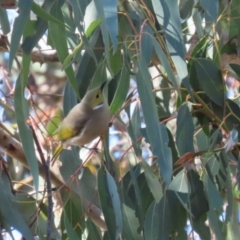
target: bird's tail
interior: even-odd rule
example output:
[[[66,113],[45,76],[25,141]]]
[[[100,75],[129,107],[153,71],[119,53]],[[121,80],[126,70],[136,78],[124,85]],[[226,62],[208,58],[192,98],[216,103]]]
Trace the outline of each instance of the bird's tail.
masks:
[[[55,150],[55,151],[51,160],[51,165],[53,165],[54,164],[56,160],[59,156],[63,149],[62,143],[59,143],[59,144]]]

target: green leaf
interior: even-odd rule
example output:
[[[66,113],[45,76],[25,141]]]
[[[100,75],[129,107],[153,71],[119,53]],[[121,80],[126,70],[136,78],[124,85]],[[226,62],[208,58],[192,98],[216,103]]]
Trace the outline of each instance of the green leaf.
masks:
[[[111,39],[113,46],[113,53],[115,53],[117,49],[118,43],[118,38],[117,40],[118,32],[118,17],[117,0],[110,0],[112,1],[107,0],[103,0],[99,1],[99,3],[95,0],[95,3],[97,7],[100,2],[102,6],[104,11],[104,16],[101,16],[102,15],[102,11],[98,8],[99,14],[100,12],[100,16],[103,20],[104,17],[106,19],[106,23],[105,23],[108,30],[109,35]],[[106,37],[108,37],[107,35]],[[104,24],[104,21],[103,22]]]
[[[111,115],[113,115],[118,111],[125,101],[129,89],[130,79],[130,75],[128,70],[124,65],[119,76],[118,86],[113,99],[111,103],[110,108]]]
[[[98,65],[96,71],[95,69],[94,75],[91,82],[91,86],[92,88],[99,87],[104,80],[107,80],[107,73],[106,64],[104,60],[102,60]],[[105,89],[104,93],[106,93],[107,90],[105,88],[104,91]]]
[[[150,240],[163,239],[167,239],[169,238],[170,230],[170,213],[168,203],[166,200],[166,198],[162,198],[160,202],[157,204],[154,200],[152,203],[149,208],[145,218],[144,225],[144,233],[145,239]]]
[[[130,119],[129,124],[127,129],[128,131],[129,136],[130,136],[133,143],[133,148],[135,152],[136,156],[142,156],[141,142],[137,140],[142,136],[141,132],[141,128],[140,130],[141,125],[140,108],[139,104],[136,104],[132,113],[131,115],[131,113],[132,105],[129,105],[126,109],[127,114],[129,119]]]
[[[12,194],[8,177],[6,176],[4,172],[2,172],[0,178],[0,213],[1,222],[3,222],[9,226],[7,227],[13,227],[21,233],[25,239],[30,240],[34,240],[34,238],[28,226],[24,220],[23,216],[18,211],[14,202],[15,198],[16,197]]]
[[[142,228],[143,226],[143,222],[144,216],[146,213],[150,205],[154,199],[154,198],[151,192],[147,183],[145,175],[142,171],[141,175],[139,166],[141,165],[136,165],[131,171],[129,175],[130,175],[130,180],[128,175],[128,178],[126,174],[126,178],[124,175],[124,189],[126,189],[126,193],[127,193],[130,200],[132,202],[135,207],[136,211],[136,215],[140,222]]]
[[[54,117],[50,119],[51,120],[47,123],[46,130],[50,137],[51,136],[56,132],[56,131],[63,118],[63,113],[61,109],[57,108],[55,112]]]
[[[91,202],[98,207],[100,207],[98,196],[96,196],[96,185],[97,185],[95,177],[87,167],[81,167],[81,162],[78,156],[80,156],[79,155],[78,151],[74,151],[74,147],[72,151],[68,150],[63,150],[63,151],[60,156],[60,159],[62,163],[60,170],[61,175],[65,181],[66,185],[70,187],[72,191],[83,198],[84,198]],[[81,168],[80,174],[81,178],[75,178],[73,182],[72,180],[72,175],[75,173],[76,169]]]
[[[191,16],[194,4],[194,0],[180,0],[179,4],[180,16],[182,21],[181,22],[185,21]]]
[[[150,64],[153,52],[153,42],[152,44],[153,39],[151,38],[154,38],[154,34],[152,28],[148,25],[150,24],[144,24],[143,28],[142,29],[143,35],[142,33],[141,40],[141,47],[142,55],[144,56],[146,64],[148,65]],[[164,55],[165,58],[165,54],[162,52],[161,51],[162,50],[159,44],[160,52],[160,53]],[[159,58],[159,55],[158,56]]]
[[[8,18],[7,11],[0,6],[0,22],[1,28],[4,34],[7,35],[10,31],[10,26]]]
[[[49,21],[59,25],[60,27],[65,28],[65,24],[50,14],[44,9],[34,2],[33,2],[31,11],[32,10],[34,14],[35,13],[38,17],[40,17],[46,21]]]
[[[61,26],[60,28],[59,25],[52,22],[48,22],[49,26],[49,32],[52,40],[57,51],[58,57],[63,65],[64,61],[68,55],[68,48],[66,40],[66,32],[64,28],[63,30]],[[79,90],[78,92],[78,87],[75,76],[72,66],[70,66],[65,69],[65,72],[71,85],[73,88],[77,97],[80,99]],[[56,1],[53,5],[51,9],[50,14],[61,22],[63,22],[63,17],[61,9],[62,3],[61,5],[61,1]]]
[[[168,207],[171,215],[170,216],[171,233],[169,237],[171,240],[171,238],[175,240],[187,239],[187,233],[185,230],[187,220],[189,216],[187,213],[186,209],[183,207],[180,201],[177,196],[176,192],[170,191],[167,190],[166,193],[167,200],[166,200],[168,203]],[[186,198],[188,198],[187,194],[183,194],[181,195],[186,195]]]
[[[136,239],[141,240],[144,238],[138,233],[138,229],[140,228],[139,220],[137,219],[135,211],[134,206],[131,201],[125,193],[124,191],[121,192],[122,198],[122,203],[123,221],[123,232],[122,234],[124,239]]]
[[[19,16],[16,17],[13,25],[13,29],[10,43],[10,47],[9,66],[9,71],[11,71],[12,65],[20,44],[20,41],[23,34],[24,29],[28,20],[30,16],[30,13],[33,0],[27,0],[29,1],[23,0],[19,0],[18,3],[18,7],[20,10]]]
[[[30,56],[23,54],[22,69],[22,70],[17,80],[15,88],[14,99],[16,118],[19,130],[20,137],[30,170],[32,175],[33,175],[33,179],[36,191],[38,193],[39,177],[38,161],[36,157],[34,144],[33,139],[32,132],[26,125],[26,120],[28,119],[29,115],[29,105],[28,101],[24,98],[24,93],[28,78],[30,61]]]
[[[81,51],[84,47],[84,41],[81,41],[79,45],[74,49],[72,53],[67,56],[63,63],[62,68],[63,69],[65,70],[67,68],[78,58],[81,53]],[[85,33],[85,37],[87,38],[90,37],[90,36],[100,24],[101,23],[101,19],[97,19],[90,24]]]
[[[208,160],[207,158],[206,167],[210,174],[214,177],[219,173],[220,165],[220,153],[217,153],[213,154]]]
[[[89,217],[86,222],[86,227],[88,231],[88,235],[87,240],[100,239],[102,239],[101,233],[99,229],[96,226],[91,220]]]
[[[174,88],[180,95],[179,86],[180,83],[179,83],[174,75],[173,71],[169,62],[169,60],[163,51],[161,47],[154,37],[151,36],[152,44],[154,48],[155,52],[157,55],[159,60],[161,60],[162,65],[164,68],[167,74],[167,76],[173,85]]]
[[[78,102],[75,94],[73,93],[75,93],[69,82],[67,82],[65,87],[64,91],[63,106],[64,116],[68,116],[67,115],[73,107],[77,104],[78,104]]]
[[[113,75],[114,76],[120,71],[121,71],[123,63],[122,62],[122,57],[121,48],[119,48],[114,52],[114,54],[112,48],[110,51],[110,63],[109,70],[110,68]]]
[[[76,76],[77,82],[78,80],[80,96],[84,96],[90,84],[97,67],[97,66],[94,60],[88,51],[85,51],[82,58],[81,58],[79,66],[77,70]],[[91,48],[92,48],[97,59],[97,62],[100,62],[104,53],[104,48],[100,30],[100,28],[97,28],[93,33],[89,40],[89,44]]]
[[[76,240],[74,239],[78,240],[78,239],[80,240],[81,238],[80,239],[74,228],[72,227],[70,222],[65,212],[63,212],[64,219],[64,223],[66,228],[68,239],[72,240]]]
[[[189,189],[187,179],[187,177],[184,169],[180,171],[174,178],[170,184],[168,188],[168,189],[173,191],[185,193],[189,193]]]
[[[157,110],[152,91],[151,81],[151,77],[148,71],[148,69],[144,61],[140,55],[138,61],[138,71],[136,75],[137,85],[138,90],[141,102],[143,113],[146,125],[147,132],[151,146],[152,152],[157,158],[161,173],[167,185],[169,185],[171,181],[172,169],[172,157],[171,150],[168,146],[168,134],[165,125],[161,124],[159,125],[158,115],[157,114]]]
[[[85,223],[85,219],[81,201],[78,200],[80,200],[78,196],[73,193],[71,193],[68,200],[64,206],[64,211],[62,215],[62,219],[64,223],[65,228],[61,227],[63,234],[65,229],[67,230],[67,236],[71,239],[81,239],[81,237],[84,227]]]
[[[145,177],[147,181],[147,183],[151,192],[155,199],[155,202],[158,204],[162,197],[163,197],[162,188],[157,176],[155,174],[150,166],[143,160],[142,160],[140,164],[144,170]]]
[[[47,31],[48,23],[43,19],[39,17],[38,16],[35,26],[35,30],[33,34],[32,32],[32,35],[25,38],[21,47],[26,54],[30,54],[33,48],[37,45],[39,41],[46,32]],[[42,6],[43,11],[49,12],[53,4],[53,1],[51,0],[45,0]]]
[[[209,205],[207,200],[206,195],[204,191],[203,183],[200,179],[200,177],[198,173],[194,170],[193,169],[189,169],[188,171],[187,169],[187,178],[190,195],[189,194],[190,209],[192,216],[196,219],[200,217],[201,215],[206,213],[209,209]]]
[[[220,3],[216,0],[212,1],[204,0],[200,0],[200,3],[204,11],[204,15],[206,23],[206,30],[210,30],[210,27],[213,25],[211,24],[215,24],[218,18],[219,4]]]
[[[108,26],[105,14],[105,8],[107,8],[108,3],[111,7],[112,6],[110,2],[110,1],[94,0],[88,5],[88,8],[91,4],[92,8],[95,8],[98,16],[99,16],[102,21],[101,26],[101,31],[104,44],[105,53],[105,57],[108,64],[109,66],[110,64],[110,60],[109,56],[110,48],[109,37]],[[111,1],[114,5],[115,0],[113,1]],[[112,10],[110,8],[110,15]]]
[[[32,234],[34,234],[37,223],[33,217],[34,213],[36,213],[37,210],[36,205],[36,199],[24,193],[17,193],[14,198],[13,203],[17,209],[18,211],[22,216],[24,220],[28,225],[28,226],[32,226],[31,227]]]
[[[206,151],[204,150],[209,149],[210,141],[209,143],[209,138],[205,133],[203,129],[203,127],[201,130],[196,133],[195,134],[195,138],[197,143],[198,149],[198,151]],[[203,126],[203,124],[200,125]]]
[[[118,193],[116,184],[113,178],[107,170],[101,167],[98,171],[98,188],[102,209],[107,226],[108,230],[108,233],[111,239],[115,239],[115,240],[119,239],[119,237],[122,231],[122,216],[121,205],[119,195]]]
[[[211,211],[216,210],[214,209],[218,210],[219,213],[222,213],[223,209],[222,210],[223,205],[223,201],[216,187],[212,181],[207,174],[204,174],[203,179],[204,187],[208,198]]]
[[[236,37],[239,32],[240,24],[239,16],[240,12],[239,7],[239,1],[237,0],[233,0],[228,4],[230,4],[229,15],[229,19],[230,17],[231,21],[229,21],[230,26],[229,27],[229,39],[233,39],[231,38]]]
[[[191,93],[191,91],[188,77],[188,73],[186,64],[185,59],[185,46],[183,40],[181,22],[179,11],[178,2],[179,1],[152,0],[153,7],[157,20],[162,27],[165,31],[165,34],[168,51],[170,54],[173,62],[177,71],[179,78],[179,86],[183,82],[189,93]]]
[[[212,101],[221,106],[224,104],[225,98],[225,88],[223,84],[223,79],[221,73],[221,72],[212,61],[205,59],[199,58],[194,61],[195,69],[196,67],[197,77],[199,83],[202,88]]]
[[[194,130],[194,126],[192,121],[192,117],[189,110],[188,105],[189,104],[185,103],[178,109],[177,122],[176,142],[176,144],[178,148],[179,155],[181,156],[188,152],[194,152],[193,140]],[[184,138],[184,142],[183,140]]]

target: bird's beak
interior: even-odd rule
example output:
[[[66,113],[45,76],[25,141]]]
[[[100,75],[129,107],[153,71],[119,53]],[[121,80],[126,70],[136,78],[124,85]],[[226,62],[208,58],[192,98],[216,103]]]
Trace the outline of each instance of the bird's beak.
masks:
[[[100,87],[100,88],[102,92],[105,85],[106,85],[107,81],[105,81],[105,83],[104,81]]]

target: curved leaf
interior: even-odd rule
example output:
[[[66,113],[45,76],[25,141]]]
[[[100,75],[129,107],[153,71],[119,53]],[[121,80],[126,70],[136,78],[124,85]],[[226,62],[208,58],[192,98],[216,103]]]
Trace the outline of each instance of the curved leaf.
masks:
[[[141,56],[138,59],[138,71],[136,75],[137,85],[138,90],[141,101],[142,108],[145,121],[146,125],[146,128],[151,147],[153,153],[157,158],[161,173],[167,185],[169,185],[171,181],[172,169],[172,154],[170,149],[168,146],[168,134],[165,125],[159,123],[156,106],[153,96],[152,89],[150,81],[151,77],[148,71],[148,69],[144,61]]]
[[[14,97],[14,101],[16,116],[17,123],[19,128],[19,132],[24,151],[25,153],[30,170],[33,177],[36,192],[38,192],[39,178],[38,159],[37,161],[35,150],[32,133],[30,129],[26,126],[26,122],[29,117],[29,104],[27,100],[26,100],[24,96],[25,86],[26,88],[28,78],[30,61],[30,56],[28,56],[24,54],[23,57],[23,67],[22,71],[19,76],[16,83]]]
[[[7,35],[10,31],[10,26],[8,18],[7,11],[0,6],[0,22],[1,28],[4,34]]]
[[[115,240],[119,239],[119,237],[122,231],[122,214],[120,200],[116,184],[113,178],[106,169],[100,168],[98,171],[98,188],[102,209],[104,215],[108,230],[108,234],[110,238],[111,239],[115,239]]]
[[[177,123],[176,142],[180,156],[181,156],[188,152],[194,152],[193,140],[194,130],[194,126],[192,121],[192,117],[189,110],[187,102],[178,109]],[[183,140],[184,138],[184,142]]]
[[[14,196],[11,191],[11,189],[7,186],[9,185],[9,181],[6,175],[2,172],[1,176],[0,177],[0,187],[1,191],[0,196],[0,212],[1,218],[3,217],[4,219],[1,219],[6,225],[7,223],[9,227],[12,226],[16,229],[22,234],[25,239],[30,240],[34,240],[34,238],[28,226],[14,204],[15,197]]]
[[[156,203],[160,203],[159,202],[163,196],[162,189],[161,185],[157,177],[154,173],[151,167],[143,160],[141,161],[141,165],[144,170],[144,174],[148,184],[149,188],[153,195]]]
[[[158,204],[154,201],[153,201],[148,210],[144,223],[144,233],[145,239],[149,240],[164,239],[168,239],[170,234],[170,213],[168,204],[165,198],[162,198],[160,202]]]
[[[49,26],[49,33],[56,49],[57,51],[58,56],[62,64],[63,64],[65,60],[68,55],[68,48],[66,38],[66,33],[64,28],[63,30],[61,26],[60,28],[59,25],[52,22],[48,22]],[[76,96],[80,99],[80,97],[76,80],[74,72],[72,66],[70,66],[65,69],[65,71],[69,81],[75,92]],[[61,2],[63,1],[56,1],[53,5],[50,11],[51,15],[57,19],[61,22],[63,22],[63,17],[61,9],[62,4]]]
[[[19,16],[16,17],[14,22],[12,34],[10,43],[10,47],[9,66],[9,71],[11,71],[13,61],[18,50],[20,43],[21,38],[23,34],[24,29],[28,20],[30,16],[30,13],[33,0],[19,0],[18,3],[18,7],[20,10]]]
[[[221,106],[224,104],[225,96],[225,87],[223,84],[223,80],[221,72],[213,62],[207,59],[206,59],[199,58],[194,61],[195,69],[196,67],[197,78],[200,85],[212,101]]]

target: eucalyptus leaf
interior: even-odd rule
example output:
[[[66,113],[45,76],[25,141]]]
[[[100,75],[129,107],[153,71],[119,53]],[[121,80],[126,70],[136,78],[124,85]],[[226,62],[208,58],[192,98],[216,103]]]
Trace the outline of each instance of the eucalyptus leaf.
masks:
[[[225,86],[223,85],[223,81],[222,77],[221,72],[213,62],[209,60],[201,58],[197,58],[194,62],[196,69],[197,77],[199,84],[209,97],[209,98],[217,104],[221,106],[223,105],[225,97]]]
[[[65,29],[62,29],[59,25],[52,22],[48,22],[49,26],[49,30],[51,38],[57,51],[58,56],[62,64],[63,64],[65,59],[68,55],[68,49],[66,39],[66,33]],[[69,81],[75,92],[76,96],[80,99],[80,97],[76,80],[74,72],[72,66],[70,66],[65,69],[65,71]],[[51,15],[57,19],[61,22],[63,22],[63,17],[61,9],[62,4],[61,1],[56,1],[58,2],[55,2],[50,11]]]
[[[145,121],[147,127],[147,131],[153,154],[157,156],[158,161],[161,173],[167,185],[169,185],[171,180],[172,168],[172,156],[170,148],[167,145],[168,141],[168,137],[165,125],[159,125],[156,107],[152,92],[152,88],[150,80],[151,78],[145,63],[141,56],[139,56],[138,61],[138,66],[139,70],[136,75],[137,83],[138,90],[141,101],[143,113]]]
[[[177,123],[176,142],[180,156],[181,156],[188,152],[194,152],[193,140],[194,130],[194,126],[193,124],[191,115],[187,103],[184,103],[178,110]],[[185,138],[185,140],[184,141],[181,139]]]
[[[108,229],[107,235],[109,235],[110,239],[115,239],[115,240],[119,239],[119,237],[122,231],[122,213],[120,203],[120,199],[118,193],[116,184],[114,180],[107,170],[102,168],[101,167],[98,171],[98,187],[100,200],[103,212]]]
[[[33,0],[27,0],[29,1],[23,0],[19,0],[18,3],[18,7],[20,11],[19,15],[15,18],[10,44],[10,48],[9,65],[9,69],[11,72],[12,65],[20,44],[20,41],[24,31],[25,26],[29,18],[32,4],[33,2]]]

